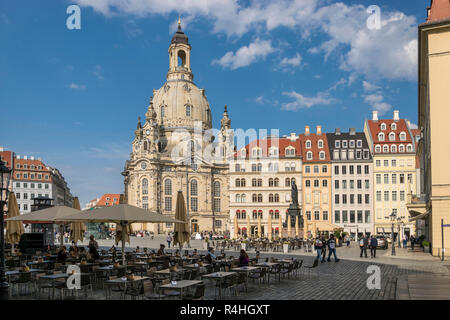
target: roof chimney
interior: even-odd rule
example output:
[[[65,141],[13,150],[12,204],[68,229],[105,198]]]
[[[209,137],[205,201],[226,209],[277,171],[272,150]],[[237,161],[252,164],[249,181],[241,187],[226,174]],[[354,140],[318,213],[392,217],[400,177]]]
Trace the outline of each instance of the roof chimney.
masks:
[[[297,140],[297,137],[295,133],[291,133],[290,135],[290,139],[293,143],[294,142]]]
[[[16,159],[20,159],[20,155],[18,155],[17,154]]]
[[[335,131],[335,135],[340,135],[341,133],[341,132],[340,128],[336,128]]]
[[[399,116],[399,112],[398,110],[394,110],[393,115],[393,119],[394,121],[398,121],[400,120]]]
[[[349,131],[350,136],[351,135],[355,135],[356,133],[356,132],[355,128],[350,128]]]
[[[41,161],[41,159],[42,158],[38,157],[38,161]]]
[[[374,121],[378,121],[378,111],[374,111],[372,112],[373,114],[372,120]]]
[[[26,156],[24,156],[23,159],[26,160],[29,158]]]
[[[309,136],[310,134],[310,127],[309,126],[305,126],[305,136]]]
[[[34,160],[34,156],[31,156],[30,159],[33,160]]]
[[[321,129],[323,128],[319,125],[317,126],[316,127],[316,131],[317,135],[321,135],[322,133]]]
[[[3,147],[0,147],[0,152],[3,152],[4,151]]]

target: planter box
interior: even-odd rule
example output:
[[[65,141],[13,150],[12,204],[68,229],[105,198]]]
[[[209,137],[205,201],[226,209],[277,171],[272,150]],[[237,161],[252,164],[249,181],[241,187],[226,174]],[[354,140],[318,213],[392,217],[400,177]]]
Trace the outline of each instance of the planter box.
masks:
[[[283,244],[283,251],[284,253],[288,253],[289,251],[289,245],[287,244]]]
[[[430,250],[430,246],[425,246],[423,247],[424,253],[430,253],[431,251]]]

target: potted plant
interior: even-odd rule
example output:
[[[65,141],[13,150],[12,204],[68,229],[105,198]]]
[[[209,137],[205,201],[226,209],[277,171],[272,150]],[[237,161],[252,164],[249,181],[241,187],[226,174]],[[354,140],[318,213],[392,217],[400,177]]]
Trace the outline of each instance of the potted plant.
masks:
[[[283,242],[283,251],[284,253],[288,253],[289,251],[289,243],[290,242],[287,241]]]
[[[430,242],[426,241],[423,241],[422,244],[423,248],[425,253],[430,253]]]

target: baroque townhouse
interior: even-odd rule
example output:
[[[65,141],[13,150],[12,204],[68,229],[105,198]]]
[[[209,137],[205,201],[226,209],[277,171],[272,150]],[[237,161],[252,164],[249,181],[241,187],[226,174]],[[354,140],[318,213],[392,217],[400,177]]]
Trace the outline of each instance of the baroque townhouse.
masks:
[[[416,144],[413,138],[409,121],[404,119],[400,119],[398,110],[393,112],[393,119],[378,119],[378,112],[374,110],[372,120],[365,120],[364,130],[373,156],[374,169],[374,208],[375,212],[374,227],[374,233],[379,234],[386,233],[390,235],[392,231],[392,223],[390,215],[393,214],[397,217],[394,224],[394,235],[400,234],[401,238],[415,233],[415,223],[410,221],[410,215],[406,207],[407,195],[412,192],[415,195],[417,186],[416,181]]]
[[[362,132],[356,132],[354,128],[351,128],[348,133],[342,132],[338,129],[333,133],[328,133],[327,136],[332,165],[333,218],[333,224],[340,226],[348,233],[354,236],[373,232],[373,165],[372,158],[365,134]]]
[[[302,203],[302,211],[305,227],[308,233],[316,234],[316,230],[323,231],[328,231],[333,229],[331,225],[332,220],[331,216],[332,212],[331,165],[327,136],[322,130],[321,126],[316,126],[316,133],[310,133],[310,126],[305,126],[305,133],[300,135],[301,145],[303,153],[303,175],[302,194],[303,198]]]
[[[286,222],[287,210],[291,201],[291,183],[296,183],[299,194],[299,205],[301,205],[302,151],[299,137],[293,132],[289,137],[279,138],[275,137],[253,141],[243,148],[237,151],[234,158],[230,163],[230,217],[231,235],[234,235],[234,222],[236,216],[238,223],[238,234],[248,236],[257,234],[267,236],[270,231],[268,227],[268,217],[272,217],[272,236],[280,236],[282,232],[282,223]],[[261,224],[261,233],[258,232],[258,224]]]

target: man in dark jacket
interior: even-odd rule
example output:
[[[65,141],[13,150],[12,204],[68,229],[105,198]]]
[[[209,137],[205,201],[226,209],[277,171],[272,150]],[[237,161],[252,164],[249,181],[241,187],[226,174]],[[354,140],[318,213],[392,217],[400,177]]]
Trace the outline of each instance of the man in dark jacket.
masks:
[[[333,254],[335,259],[335,262],[339,262],[339,260],[336,255],[336,243],[335,238],[333,234],[332,235],[331,233],[330,238],[327,243],[329,251],[328,257],[327,261],[330,262],[331,260],[331,254]]]
[[[372,258],[376,258],[376,251],[378,243],[377,238],[372,235],[370,241],[371,256]]]
[[[361,259],[364,252],[365,258],[367,258],[367,248],[369,244],[368,237],[369,236],[367,236],[360,239],[360,248],[361,250],[360,255]]]

